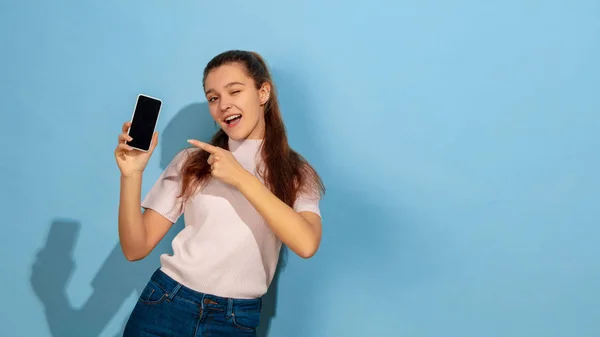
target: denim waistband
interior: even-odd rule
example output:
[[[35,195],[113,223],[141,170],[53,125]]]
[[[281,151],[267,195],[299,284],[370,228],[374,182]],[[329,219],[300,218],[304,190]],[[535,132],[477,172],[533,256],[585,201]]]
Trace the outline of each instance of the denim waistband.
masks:
[[[242,299],[221,297],[215,295],[202,293],[189,288],[176,281],[159,269],[157,269],[151,277],[151,281],[164,290],[168,295],[169,300],[177,297],[198,305],[203,309],[209,309],[227,312],[229,314],[234,311],[251,312],[260,312],[262,304],[262,298],[252,299]]]

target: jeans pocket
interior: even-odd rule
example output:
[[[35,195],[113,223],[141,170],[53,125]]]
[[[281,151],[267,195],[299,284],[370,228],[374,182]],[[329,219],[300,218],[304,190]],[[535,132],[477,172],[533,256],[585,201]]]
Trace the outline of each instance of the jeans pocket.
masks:
[[[142,291],[139,297],[138,301],[144,304],[158,304],[164,301],[168,297],[168,293],[159,286],[152,281],[149,281],[145,287]]]
[[[235,327],[242,330],[251,331],[255,330],[259,326],[260,320],[260,312],[252,312],[250,311],[246,312],[242,311],[233,312],[231,317],[232,323]]]

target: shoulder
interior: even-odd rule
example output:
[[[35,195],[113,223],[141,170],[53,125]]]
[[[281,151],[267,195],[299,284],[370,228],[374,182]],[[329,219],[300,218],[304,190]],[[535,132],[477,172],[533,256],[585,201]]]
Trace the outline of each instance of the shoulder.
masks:
[[[297,181],[297,196],[299,199],[306,200],[318,201],[325,193],[325,187],[323,182],[314,167],[310,165],[306,160],[301,165],[300,169],[300,173]]]
[[[189,147],[191,148],[186,148],[178,152],[171,160],[171,161],[165,170],[171,172],[176,173],[174,172],[180,173],[187,161],[191,158],[197,153],[199,149],[194,147]]]
[[[299,166],[299,177],[302,183],[299,187],[300,190],[318,191],[320,193],[324,193],[325,189],[323,182],[320,176],[315,168],[306,160],[302,158],[302,162]]]
[[[184,149],[180,151],[174,156],[173,161],[179,163],[183,162],[197,153],[200,149],[195,147],[190,147]]]
[[[320,207],[319,205],[322,197],[326,191],[320,178],[314,169],[310,165],[306,164],[306,168],[302,170],[302,175],[297,182],[295,200],[292,208],[297,212],[311,212],[321,217]]]

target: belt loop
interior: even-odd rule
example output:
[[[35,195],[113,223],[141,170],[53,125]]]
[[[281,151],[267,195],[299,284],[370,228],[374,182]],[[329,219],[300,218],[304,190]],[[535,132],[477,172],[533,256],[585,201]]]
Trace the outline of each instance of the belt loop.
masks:
[[[168,297],[169,300],[172,300],[175,296],[179,290],[180,290],[182,285],[179,283],[176,284],[176,285],[170,293]]]
[[[233,310],[233,300],[232,298],[228,298],[227,301],[227,317],[228,317],[232,316]]]
[[[201,309],[203,312],[205,308],[204,306],[206,294],[203,294],[202,297],[201,302],[200,300],[201,304]]]

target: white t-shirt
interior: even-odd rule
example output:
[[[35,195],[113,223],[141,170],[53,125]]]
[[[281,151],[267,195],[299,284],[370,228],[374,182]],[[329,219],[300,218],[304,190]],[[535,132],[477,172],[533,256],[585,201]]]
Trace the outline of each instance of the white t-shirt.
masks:
[[[216,179],[211,179],[206,186],[188,200],[181,211],[181,199],[176,197],[180,193],[181,175],[181,168],[187,157],[198,149],[192,148],[179,152],[158,179],[142,202],[142,207],[152,209],[175,223],[183,213],[185,226],[172,241],[173,255],[163,254],[161,258],[161,270],[181,284],[199,292],[232,298],[258,298],[265,294],[273,278],[277,264],[282,243],[272,232],[264,220],[248,200],[235,188]],[[244,168],[258,177],[256,170],[260,160],[260,148],[263,140],[248,139],[241,141],[236,141],[229,139],[229,149]],[[309,211],[320,215],[319,205],[320,195],[317,190],[313,195],[299,194],[293,208],[297,211]]]

